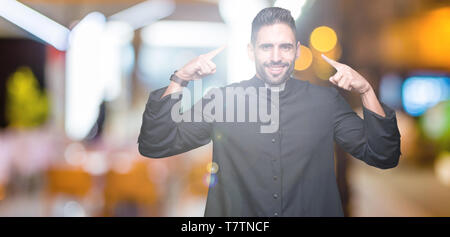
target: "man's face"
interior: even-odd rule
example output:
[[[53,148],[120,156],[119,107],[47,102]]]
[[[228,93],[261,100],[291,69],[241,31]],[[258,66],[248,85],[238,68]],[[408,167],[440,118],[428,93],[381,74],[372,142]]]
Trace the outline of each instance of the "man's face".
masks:
[[[250,58],[255,61],[256,72],[256,76],[270,85],[279,85],[286,81],[292,73],[295,65],[295,61],[299,54],[300,43],[296,41],[294,33],[288,25],[283,23],[278,23],[273,25],[268,25],[261,27],[258,33],[254,44],[250,43],[248,49]]]

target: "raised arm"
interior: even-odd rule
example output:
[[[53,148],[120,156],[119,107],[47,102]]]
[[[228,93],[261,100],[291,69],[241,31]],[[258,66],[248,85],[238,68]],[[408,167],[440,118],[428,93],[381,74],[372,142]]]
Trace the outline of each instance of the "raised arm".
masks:
[[[332,83],[346,90],[357,92],[362,97],[364,120],[358,117],[345,100],[336,89],[332,88],[335,95],[333,119],[334,121],[334,138],[338,145],[355,157],[363,161],[372,166],[384,169],[391,168],[397,166],[401,154],[400,147],[400,134],[398,129],[395,111],[384,104],[379,102],[372,88],[365,78],[348,66],[330,59],[323,55],[323,58],[334,67],[338,71],[329,79]]]
[[[200,79],[203,77],[216,73],[216,65],[211,60],[220,53],[226,46],[221,47],[216,49],[205,54],[199,56],[190,61],[174,74],[179,78],[186,81],[190,81]],[[173,81],[171,81],[169,85],[161,97],[165,97],[167,95],[178,92],[182,91],[183,87],[179,84]]]
[[[194,120],[186,121],[179,121],[175,122],[172,117],[172,108],[181,102],[183,86],[172,80],[168,86],[154,91],[150,94],[142,119],[142,124],[138,140],[138,147],[140,154],[147,157],[154,158],[160,158],[174,155],[185,152],[209,143],[211,139],[212,124],[204,121],[194,122]],[[203,55],[199,56],[187,63],[184,67],[177,71],[176,76],[182,80],[196,80],[216,72],[215,64],[210,60],[224,48],[222,47]],[[187,113],[193,117],[197,113],[202,113],[201,108],[198,111],[199,106],[193,106]],[[204,98],[197,103],[207,104]]]
[[[369,82],[356,71],[347,65],[337,62],[329,58],[322,54],[322,57],[331,65],[338,71],[328,80],[332,83],[344,89],[349,91],[353,91],[359,94],[361,98],[364,107],[385,118],[385,113],[380,103],[377,98],[373,89]]]

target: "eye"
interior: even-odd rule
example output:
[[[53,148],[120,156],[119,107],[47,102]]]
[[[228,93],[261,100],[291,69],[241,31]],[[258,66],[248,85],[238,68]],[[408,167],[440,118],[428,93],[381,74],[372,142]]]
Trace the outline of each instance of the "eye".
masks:
[[[293,46],[290,44],[284,44],[280,46],[281,50],[285,51],[289,51],[293,49]]]
[[[264,44],[259,47],[263,50],[268,50],[272,48],[272,45],[268,44]]]

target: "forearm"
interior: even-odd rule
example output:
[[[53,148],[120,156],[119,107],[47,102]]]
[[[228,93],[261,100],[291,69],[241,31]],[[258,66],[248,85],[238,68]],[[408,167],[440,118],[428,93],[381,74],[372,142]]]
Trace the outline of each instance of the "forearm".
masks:
[[[361,95],[361,99],[364,107],[381,116],[384,117],[386,116],[384,111],[378,99],[377,98],[375,93],[372,87],[370,87],[370,89],[366,92],[362,94]]]
[[[185,122],[187,121],[175,122],[173,119],[172,111],[179,111],[182,97],[182,93],[174,97],[170,96],[162,97],[163,92],[170,91],[176,93],[168,88],[161,88],[151,93],[142,118],[142,124],[138,140],[139,145],[138,147],[140,154],[147,157],[156,158],[166,157],[182,153],[206,144],[210,142],[211,124],[204,122]],[[192,117],[195,112],[192,108],[186,112],[189,117],[189,121],[192,121]]]
[[[335,111],[334,118],[334,137],[338,145],[353,156],[372,166],[384,169],[395,167],[398,163],[400,154],[400,136],[397,125],[395,111],[376,100],[375,94],[371,92],[364,96],[370,98],[365,100],[365,104],[363,108],[363,119],[354,113],[351,107],[339,93],[335,90],[336,97],[334,107]],[[376,110],[376,106],[370,106],[374,103],[373,99],[375,99],[376,104],[380,104],[384,116],[381,116]],[[372,93],[372,99],[369,97]]]
[[[400,151],[400,135],[396,120],[395,111],[383,104],[383,105],[379,102],[372,88],[361,96],[364,107],[364,121],[365,135],[367,139],[365,146],[364,158],[367,163],[379,168],[385,169],[394,167],[398,164],[401,152]]]
[[[139,148],[138,146],[139,151],[143,156],[156,158],[169,156],[171,151],[170,147],[174,142],[174,137],[170,135],[175,133],[172,131],[177,128],[176,126],[171,118],[171,109],[179,99],[173,99],[169,96],[165,98],[161,99],[164,91],[167,91],[167,88],[162,88],[152,92],[150,95],[143,114],[141,130],[138,138]]]
[[[183,87],[179,84],[175,82],[171,81],[167,88],[161,97],[161,99],[167,95],[174,93],[179,92],[183,90]]]
[[[385,116],[382,116],[371,109],[363,108],[364,114],[364,124],[365,136],[367,139],[365,152],[364,152],[366,161],[376,167],[385,169],[394,167],[398,164],[401,153],[400,148],[400,135],[394,110],[383,104],[381,104]]]

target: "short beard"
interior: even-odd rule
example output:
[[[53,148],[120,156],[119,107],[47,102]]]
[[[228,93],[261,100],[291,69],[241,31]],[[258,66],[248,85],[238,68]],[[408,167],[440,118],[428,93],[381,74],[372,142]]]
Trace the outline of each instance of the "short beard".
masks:
[[[266,64],[263,65],[261,78],[264,82],[270,86],[278,86],[282,84],[287,81],[290,77],[294,69],[294,65],[295,61],[291,63],[288,69],[279,82],[274,83],[274,82],[268,79],[269,78],[267,74],[265,73],[264,68],[264,67],[269,66],[271,66]]]

